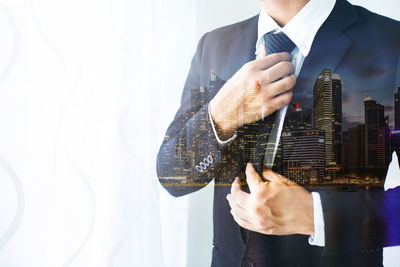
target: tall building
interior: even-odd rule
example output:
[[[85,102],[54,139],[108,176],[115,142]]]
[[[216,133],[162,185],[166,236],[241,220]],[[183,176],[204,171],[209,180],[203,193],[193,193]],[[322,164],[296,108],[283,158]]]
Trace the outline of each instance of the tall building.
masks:
[[[325,143],[324,132],[319,130],[307,130],[303,131],[284,132],[282,135],[282,150],[283,172],[285,176],[299,184],[309,184],[314,179],[322,180],[325,175]]]
[[[394,103],[395,111],[394,115],[395,123],[395,130],[400,130],[400,87],[398,87],[397,91],[398,92],[394,94]]]
[[[330,73],[332,71],[328,69],[324,69],[318,77],[314,85],[314,89],[313,110],[314,108],[313,125],[314,129],[320,130],[325,132],[325,162],[327,167],[337,166],[341,161],[341,153],[340,149],[342,136],[342,83],[339,75]]]
[[[385,119],[384,112],[384,106],[377,103],[368,96],[364,99],[365,119],[365,168],[384,168],[387,166],[388,158],[387,158],[389,147],[388,129],[387,116]]]
[[[391,152],[396,151],[398,153],[400,153],[400,130],[393,130],[395,131],[391,131]]]
[[[347,159],[347,167],[349,170],[356,171],[364,168],[365,164],[365,125],[361,124],[356,127],[350,128],[348,130],[348,137],[347,144],[348,142]]]
[[[341,148],[342,159],[341,166],[343,170],[348,170],[349,156],[349,131],[347,130],[348,131],[344,131],[342,135],[342,150]]]
[[[339,144],[342,140],[342,82],[339,75],[337,74],[332,74],[332,89],[333,111],[333,116],[334,120],[333,123],[334,137],[334,141]]]

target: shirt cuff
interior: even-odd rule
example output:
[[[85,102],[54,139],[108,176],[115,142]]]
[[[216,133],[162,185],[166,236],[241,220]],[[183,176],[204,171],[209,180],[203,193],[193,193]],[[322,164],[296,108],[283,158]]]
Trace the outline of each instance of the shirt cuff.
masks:
[[[235,140],[237,136],[237,132],[234,133],[233,136],[228,139],[224,141],[223,141],[219,138],[217,133],[216,130],[211,114],[210,110],[210,106],[208,104],[208,109],[209,119],[211,123],[211,127],[213,131],[215,137],[218,143],[219,147],[220,148],[224,148],[230,144]]]
[[[393,189],[400,186],[400,170],[398,158],[396,152],[393,152],[392,155],[392,159],[390,164],[389,164],[387,173],[386,178],[384,184],[384,190],[386,191],[390,189]]]
[[[313,202],[314,222],[314,226],[315,236],[310,236],[308,241],[310,245],[324,247],[325,245],[325,236],[324,221],[323,214],[322,205],[319,193],[315,192],[312,192]]]

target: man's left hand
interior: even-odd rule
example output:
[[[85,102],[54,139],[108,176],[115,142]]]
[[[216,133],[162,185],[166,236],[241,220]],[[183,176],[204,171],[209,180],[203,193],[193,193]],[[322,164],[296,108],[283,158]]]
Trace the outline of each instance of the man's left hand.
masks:
[[[236,178],[231,187],[231,193],[227,195],[232,214],[235,220],[240,226],[249,230],[269,235],[280,235],[301,234],[314,236],[314,227],[313,202],[312,195],[302,187],[269,169],[263,169],[263,173],[264,182],[255,170],[252,164],[248,163],[246,167],[246,180],[250,190],[250,194],[242,191],[239,178]]]

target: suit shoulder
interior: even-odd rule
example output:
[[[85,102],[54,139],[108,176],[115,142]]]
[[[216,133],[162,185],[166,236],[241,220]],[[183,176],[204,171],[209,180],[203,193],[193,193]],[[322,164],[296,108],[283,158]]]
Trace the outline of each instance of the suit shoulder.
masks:
[[[216,39],[223,38],[233,35],[231,34],[235,34],[242,29],[250,25],[250,24],[257,23],[258,19],[258,15],[252,17],[242,21],[228,25],[221,27],[220,27],[209,32],[207,35],[209,39]]]
[[[365,47],[369,47],[369,49],[379,50],[382,53],[393,55],[400,55],[400,22],[382,15],[377,14],[359,6],[355,6],[357,17],[356,23],[345,30],[350,38],[360,46]]]
[[[358,16],[360,21],[365,24],[370,26],[372,29],[372,27],[378,32],[389,35],[390,35],[393,40],[393,38],[400,39],[400,22],[396,20],[387,17],[370,11],[363,7],[357,6],[355,6],[357,10]]]
[[[398,27],[400,26],[400,22],[396,20],[390,18],[383,15],[378,14],[371,11],[363,7],[359,6],[355,6],[356,9],[359,16],[359,18],[373,22],[385,24],[391,24]]]

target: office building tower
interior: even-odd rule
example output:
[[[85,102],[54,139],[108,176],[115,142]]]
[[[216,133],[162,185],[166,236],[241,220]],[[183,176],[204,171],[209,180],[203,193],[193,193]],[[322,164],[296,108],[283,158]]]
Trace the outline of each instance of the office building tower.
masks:
[[[387,122],[388,118],[384,116],[384,106],[377,103],[368,96],[364,99],[365,119],[365,168],[386,168],[388,159],[387,158],[389,147],[388,136],[388,126]]]
[[[332,98],[333,104],[332,102],[333,110],[333,118],[334,142],[339,144],[342,140],[342,82],[339,75],[337,74],[332,74]],[[340,154],[339,152],[338,155]]]
[[[347,130],[342,133],[342,144],[341,155],[342,159],[341,163],[340,163],[343,170],[347,170],[348,168],[349,156],[348,158],[349,150],[349,131]]]
[[[396,151],[398,153],[400,153],[400,130],[393,130],[395,131],[391,131],[391,152]]]
[[[364,168],[365,164],[365,125],[361,124],[356,127],[350,128],[348,130],[348,140],[347,163],[347,167],[349,170],[356,171]]]
[[[337,166],[341,161],[341,153],[339,147],[341,145],[342,133],[342,84],[339,75],[330,73],[332,71],[328,69],[324,69],[318,77],[314,85],[313,104],[314,113],[313,118],[313,125],[314,129],[320,130],[325,132],[325,162],[327,167]]]
[[[397,93],[394,94],[394,105],[395,111],[394,115],[395,123],[395,130],[400,130],[400,87],[397,88]]]

